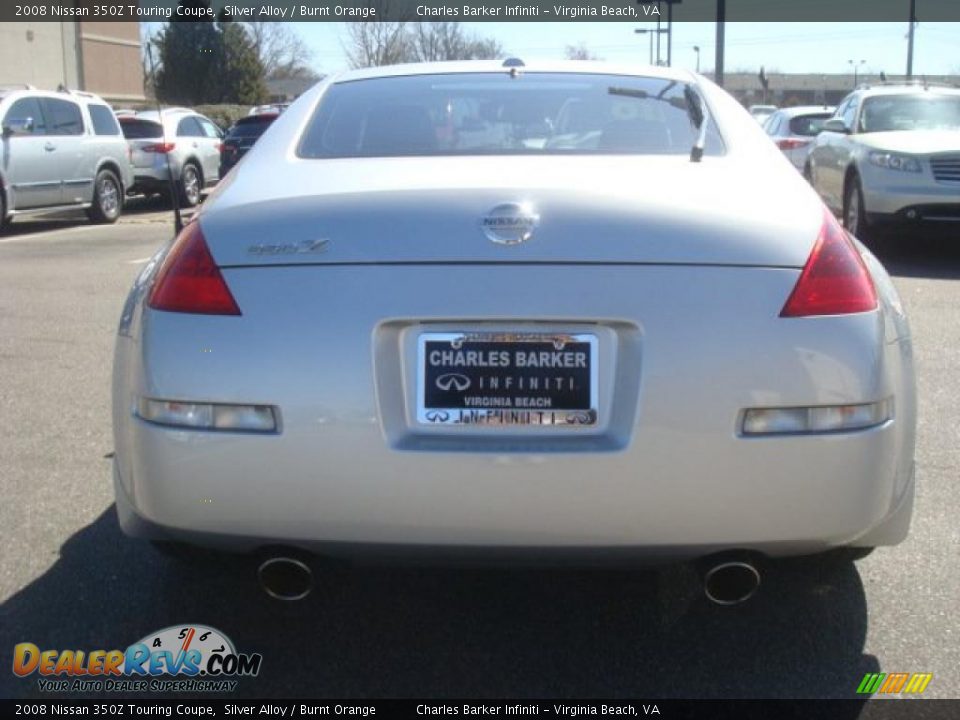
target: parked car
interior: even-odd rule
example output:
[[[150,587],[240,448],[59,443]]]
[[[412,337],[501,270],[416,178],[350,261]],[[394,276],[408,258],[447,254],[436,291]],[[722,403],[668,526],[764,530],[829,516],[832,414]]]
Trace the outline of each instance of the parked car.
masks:
[[[748,110],[750,114],[761,126],[769,117],[771,115],[779,109],[774,105],[751,105]]]
[[[270,113],[278,114],[287,109],[290,105],[290,103],[273,103],[269,104],[255,106],[250,109],[248,113],[249,116],[260,115]]]
[[[25,85],[17,89],[8,86],[0,89],[0,201],[0,225],[18,216],[72,209],[84,209],[93,222],[114,223],[122,212],[125,191],[133,181],[127,147],[111,107],[99,97],[90,93],[73,91],[45,92]]]
[[[806,173],[814,187],[831,209],[842,214],[845,227],[857,237],[878,239],[876,231],[895,225],[923,223],[955,227],[960,218],[960,89],[929,84],[901,84],[864,85],[846,97],[838,107],[833,117],[826,121],[812,148],[807,161]]]
[[[130,147],[134,176],[132,192],[147,194],[169,194],[171,174],[178,182],[180,203],[190,208],[200,203],[203,189],[215,185],[220,178],[220,148],[223,133],[209,118],[185,108],[169,108],[158,111],[141,111],[133,115],[124,115],[119,118],[123,133]]]
[[[222,177],[243,157],[278,116],[276,112],[267,112],[261,114],[248,116],[241,118],[230,128],[222,142],[220,160],[220,177]]]
[[[128,297],[119,326],[114,369],[115,494],[120,526],[134,537],[269,553],[259,572],[268,592],[291,599],[309,592],[309,556],[367,550],[592,556],[705,558],[705,592],[718,603],[735,603],[753,594],[761,577],[755,559],[897,544],[907,535],[914,492],[915,392],[909,328],[891,279],[870,252],[850,238],[734,98],[701,76],[671,68],[512,59],[367,68],[327,78],[283,113],[177,239],[144,268]]]
[[[777,110],[764,123],[764,129],[775,143],[799,171],[803,171],[807,155],[813,140],[820,131],[824,122],[833,115],[836,107],[826,106],[799,106]]]

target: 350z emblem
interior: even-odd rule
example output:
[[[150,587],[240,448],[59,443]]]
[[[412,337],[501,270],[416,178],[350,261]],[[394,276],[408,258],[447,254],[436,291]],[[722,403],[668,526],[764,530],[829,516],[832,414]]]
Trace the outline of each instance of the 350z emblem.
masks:
[[[248,254],[266,256],[319,253],[325,252],[329,243],[329,238],[321,238],[319,239],[302,241],[295,243],[260,244],[249,246],[247,250]]]

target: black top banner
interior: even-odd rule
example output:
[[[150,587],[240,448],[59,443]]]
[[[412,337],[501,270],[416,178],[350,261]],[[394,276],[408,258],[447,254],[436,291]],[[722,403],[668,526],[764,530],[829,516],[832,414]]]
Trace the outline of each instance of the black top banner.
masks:
[[[843,21],[847,22],[908,21],[910,3],[905,0],[599,0],[138,0],[63,0],[0,3],[0,21],[62,21],[66,20],[159,22],[226,19],[254,21],[303,22],[401,21],[439,21],[504,22],[529,21],[576,22],[580,21],[643,22],[671,19],[676,22],[724,20],[730,22],[768,21]],[[960,21],[960,0],[921,0],[916,3],[916,20],[921,21]]]

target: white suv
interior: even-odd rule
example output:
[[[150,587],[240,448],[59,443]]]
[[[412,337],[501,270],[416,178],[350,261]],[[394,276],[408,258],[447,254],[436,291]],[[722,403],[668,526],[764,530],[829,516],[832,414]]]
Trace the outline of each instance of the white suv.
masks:
[[[862,239],[876,239],[876,231],[884,226],[925,223],[936,226],[960,222],[960,89],[923,84],[900,84],[862,86],[849,95],[838,107],[833,117],[825,122],[807,159],[805,174],[830,208],[841,214],[848,231]]]
[[[84,208],[92,221],[104,223],[116,222],[122,211],[124,196],[133,179],[126,144],[113,111],[107,103],[95,95],[76,91],[44,92],[23,85],[21,89],[0,88],[0,224],[20,215]]]
[[[119,119],[129,146],[134,175],[133,193],[164,194],[169,193],[171,173],[179,192],[180,203],[188,207],[196,206],[200,202],[203,189],[215,185],[219,179],[221,149],[223,133],[209,118],[185,108],[166,108],[159,115],[157,111],[139,111],[135,115],[123,114]]]

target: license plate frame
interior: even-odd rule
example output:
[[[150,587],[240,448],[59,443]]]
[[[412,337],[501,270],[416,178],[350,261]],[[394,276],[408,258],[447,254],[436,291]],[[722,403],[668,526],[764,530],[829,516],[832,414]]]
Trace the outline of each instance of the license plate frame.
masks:
[[[416,392],[416,421],[419,425],[432,427],[595,428],[599,421],[599,336],[589,332],[522,331],[440,332],[426,331],[419,334],[417,341]],[[455,354],[437,358],[436,351]],[[462,364],[471,358],[470,352],[474,353],[471,366]],[[475,395],[464,395],[472,390]]]

